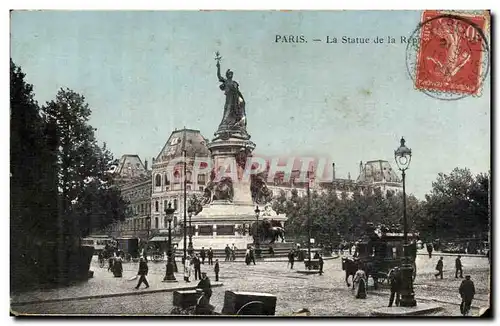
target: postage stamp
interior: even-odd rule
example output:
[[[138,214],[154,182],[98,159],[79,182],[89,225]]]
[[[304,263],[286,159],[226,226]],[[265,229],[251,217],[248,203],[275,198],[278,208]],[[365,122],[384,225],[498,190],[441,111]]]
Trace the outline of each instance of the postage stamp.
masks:
[[[469,13],[446,12],[433,10],[427,10],[422,13],[421,21],[413,36],[418,42],[408,43],[407,60],[409,72],[413,79],[415,88],[422,91],[431,96],[443,99],[458,99],[468,96],[480,96],[482,84],[489,70],[489,55],[488,36],[489,26],[489,12]]]

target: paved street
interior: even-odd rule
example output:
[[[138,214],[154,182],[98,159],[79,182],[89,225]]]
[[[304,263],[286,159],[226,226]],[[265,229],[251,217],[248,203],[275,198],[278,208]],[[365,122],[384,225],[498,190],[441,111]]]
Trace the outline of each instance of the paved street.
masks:
[[[221,280],[224,285],[215,289],[211,302],[215,305],[218,312],[222,310],[225,290],[242,291],[267,292],[277,295],[276,315],[285,315],[304,307],[312,311],[313,315],[338,315],[342,316],[369,315],[372,309],[387,306],[389,290],[385,288],[370,292],[367,300],[355,299],[345,284],[340,258],[325,261],[325,272],[324,276],[299,274],[294,270],[287,269],[287,262],[267,262],[249,266],[241,263],[221,262]],[[23,313],[73,314],[168,314],[172,308],[172,292],[165,292],[110,298],[104,298],[32,304],[13,306],[14,311]],[[418,274],[415,286],[415,292],[418,299],[435,300],[446,309],[437,313],[443,315],[459,315],[458,306],[460,300],[458,289],[461,279],[454,279],[454,256],[444,257],[445,280],[436,280],[433,275],[435,264],[439,256],[435,256],[431,259],[425,256],[418,256],[417,261]],[[137,263],[124,264],[124,279],[113,279],[108,272],[94,265],[95,275],[89,282],[70,288],[58,290],[60,297],[92,292],[97,293],[133,291],[136,282],[126,281],[137,272]],[[471,274],[476,286],[477,295],[473,307],[483,307],[488,305],[489,269],[487,258],[471,257],[463,257],[464,273]],[[165,287],[165,283],[161,283],[165,269],[165,263],[150,263],[150,273],[149,277],[152,288]],[[206,264],[201,266],[213,281],[213,270]],[[182,274],[178,274],[177,286],[186,284],[182,281]],[[303,263],[296,263],[295,269],[303,269]]]

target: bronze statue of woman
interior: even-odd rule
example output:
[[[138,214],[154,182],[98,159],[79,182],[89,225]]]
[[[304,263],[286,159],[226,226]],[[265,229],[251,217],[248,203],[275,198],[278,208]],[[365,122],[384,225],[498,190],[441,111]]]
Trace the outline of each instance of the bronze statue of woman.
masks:
[[[226,98],[222,120],[219,126],[219,129],[246,129],[245,99],[239,90],[239,86],[237,82],[233,80],[233,72],[228,69],[226,73],[226,78],[222,78],[220,71],[220,60],[219,53],[217,53],[217,77],[221,83],[220,88],[225,94]]]

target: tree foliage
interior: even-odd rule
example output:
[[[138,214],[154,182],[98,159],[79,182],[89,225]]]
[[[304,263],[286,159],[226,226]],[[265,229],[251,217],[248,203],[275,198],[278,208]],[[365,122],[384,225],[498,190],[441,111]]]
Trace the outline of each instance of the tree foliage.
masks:
[[[61,212],[63,216],[65,233],[84,236],[94,230],[102,229],[114,221],[126,217],[126,203],[122,198],[119,191],[113,185],[113,181],[108,173],[113,162],[113,157],[105,144],[101,147],[97,143],[94,132],[95,130],[89,123],[91,111],[83,96],[69,89],[62,89],[56,94],[56,99],[47,103],[42,109],[45,114],[48,124],[53,126],[56,131],[58,141],[56,170],[57,170]]]
[[[483,173],[474,176],[468,168],[456,168],[449,174],[440,173],[435,181],[432,185],[432,191],[426,195],[425,207],[426,215],[422,221],[421,226],[429,236],[448,239],[462,237],[487,237],[490,226],[489,193],[489,182],[491,175]]]

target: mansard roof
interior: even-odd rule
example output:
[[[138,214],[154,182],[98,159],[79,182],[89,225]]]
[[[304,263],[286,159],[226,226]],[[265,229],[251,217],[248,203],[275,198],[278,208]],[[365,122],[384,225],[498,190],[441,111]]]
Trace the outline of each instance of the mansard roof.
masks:
[[[361,161],[360,166],[360,173],[356,181],[358,183],[369,183],[369,184],[381,182],[394,183],[401,183],[400,179],[388,161],[382,160],[376,160],[372,161],[365,162],[364,168]]]
[[[117,163],[114,173],[117,177],[124,178],[142,178],[147,176],[148,174],[144,165],[139,156],[134,154],[124,154]]]
[[[202,136],[199,130],[189,129],[184,128],[180,130],[174,130],[160,152],[155,159],[153,163],[157,163],[171,160],[171,159],[183,156],[183,151],[186,150],[186,157],[192,157],[196,156],[201,157],[207,157],[211,155],[207,147],[208,140]]]

